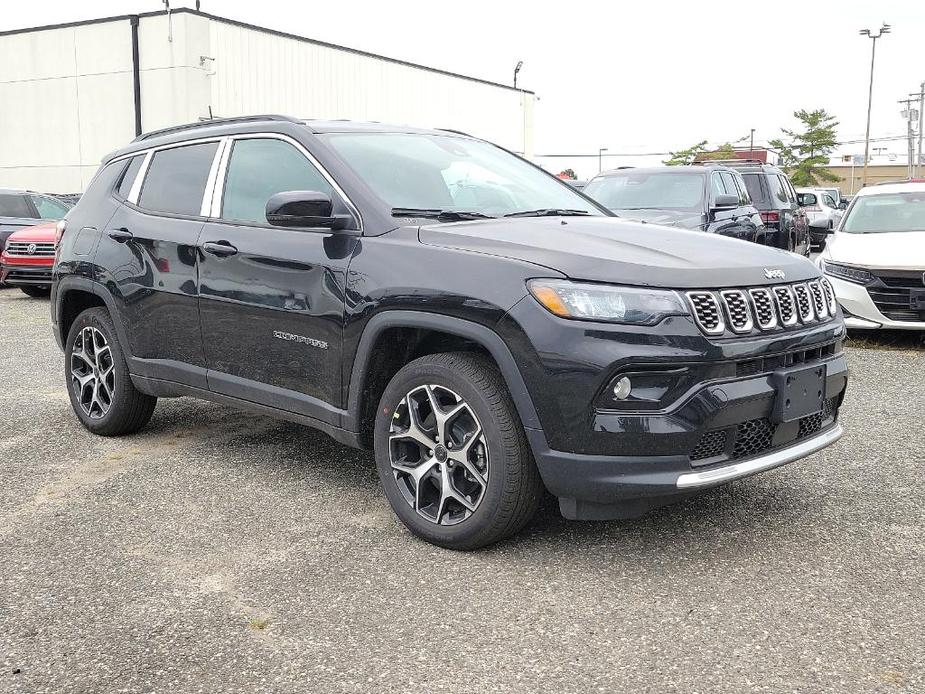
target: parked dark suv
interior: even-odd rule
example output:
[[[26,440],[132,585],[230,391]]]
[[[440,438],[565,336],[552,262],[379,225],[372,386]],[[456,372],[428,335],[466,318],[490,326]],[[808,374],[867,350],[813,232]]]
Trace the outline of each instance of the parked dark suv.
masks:
[[[764,244],[765,230],[757,209],[753,206],[741,177],[737,172],[722,166],[706,164],[691,166],[667,166],[644,168],[622,168],[604,172],[592,179],[583,192],[621,217],[680,228],[708,232]]]
[[[133,433],[150,419],[158,397],[195,396],[307,424],[348,445],[373,449],[386,496],[399,518],[418,536],[458,550],[479,547],[513,534],[533,516],[545,485],[569,519],[631,517],[683,495],[793,461],[832,443],[842,434],[837,419],[847,375],[841,344],[845,329],[830,287],[813,264],[792,254],[725,238],[620,220],[541,169],[492,144],[456,133],[343,122],[318,122],[266,116],[207,122],[153,133],[108,156],[68,220],[59,245],[51,303],[55,334],[65,354],[64,373],[73,410],[86,428],[103,436]]]
[[[752,200],[768,230],[765,243],[809,257],[811,244],[809,223],[806,215],[798,201],[798,196],[788,176],[778,167],[758,161],[743,160],[726,162],[728,166],[735,168],[742,175]]]

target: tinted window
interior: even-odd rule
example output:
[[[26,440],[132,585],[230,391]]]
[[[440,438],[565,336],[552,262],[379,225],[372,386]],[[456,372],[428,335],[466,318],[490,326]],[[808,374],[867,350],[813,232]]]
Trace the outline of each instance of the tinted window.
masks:
[[[274,194],[286,191],[314,191],[333,194],[333,188],[313,164],[294,146],[281,140],[261,138],[257,139],[239,140],[234,143],[228,167],[223,196],[222,218],[266,224],[265,204]]]
[[[720,174],[714,173],[711,177],[711,184],[714,197],[717,195],[725,194],[725,190],[723,182],[721,179]]]
[[[772,198],[784,203],[788,202],[787,194],[784,189],[784,185],[780,176],[768,176],[767,181],[771,189]]]
[[[0,193],[0,217],[35,218],[35,215],[28,203],[25,195],[19,194],[4,194]]]
[[[752,200],[758,203],[766,202],[768,197],[766,185],[764,182],[765,175],[761,174],[743,174],[743,178],[745,185]]]
[[[117,190],[118,195],[123,198],[127,198],[130,192],[139,169],[144,159],[144,155],[139,155],[132,158],[123,175]]]
[[[734,195],[740,197],[739,191],[736,186],[733,174],[724,171],[721,175],[726,194]]]
[[[778,175],[779,180],[782,192],[784,197],[784,201],[790,203],[794,201],[792,194],[791,188],[788,181],[784,175]]]
[[[149,210],[192,216],[199,216],[203,196],[209,172],[217,147],[217,142],[178,147],[159,151],[154,154],[143,184],[138,205]]]
[[[32,200],[38,212],[41,219],[52,220],[62,219],[66,214],[70,208],[66,205],[53,199],[43,196],[32,196]]]
[[[704,180],[700,173],[636,173],[630,170],[623,173],[602,176],[591,181],[585,189],[585,193],[612,210],[646,209],[661,209],[702,210]]]

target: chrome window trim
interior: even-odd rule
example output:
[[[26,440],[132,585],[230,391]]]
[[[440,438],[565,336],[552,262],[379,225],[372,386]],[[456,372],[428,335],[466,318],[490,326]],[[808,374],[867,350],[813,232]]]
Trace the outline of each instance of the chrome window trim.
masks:
[[[205,217],[213,217],[212,213],[215,204],[214,193],[217,176],[223,162],[230,138],[226,137],[220,140],[211,164],[204,191],[200,209],[200,216]]]
[[[139,197],[142,185],[152,158],[152,150],[149,150],[144,153],[144,158],[141,165],[136,173],[136,176],[126,200],[136,206]]]
[[[362,216],[357,207],[334,178],[320,162],[298,141],[284,134],[268,132],[254,132],[237,134],[227,137],[229,141],[219,167],[215,182],[210,217],[231,223],[248,226],[248,223],[235,220],[224,220],[221,216],[221,210],[223,199],[225,182],[231,155],[235,141],[253,139],[276,139],[287,143],[295,147],[319,172],[341,198],[357,222],[358,230],[362,234],[364,226]]]
[[[147,211],[162,215],[163,211],[144,209],[138,204],[140,193],[154,154],[161,151],[183,147],[211,143],[218,143],[220,149],[225,136],[212,136],[181,141],[140,150],[121,156],[113,161],[142,154],[146,156],[138,172],[126,201]],[[204,197],[209,189],[207,180]],[[213,166],[215,161],[213,158]]]

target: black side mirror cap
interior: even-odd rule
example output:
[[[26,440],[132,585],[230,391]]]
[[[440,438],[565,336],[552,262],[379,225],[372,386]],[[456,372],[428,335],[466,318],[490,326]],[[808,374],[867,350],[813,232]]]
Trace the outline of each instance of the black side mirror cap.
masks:
[[[737,207],[739,204],[739,196],[732,194],[716,194],[713,205],[713,209],[725,209]]]
[[[273,195],[268,201],[265,208],[267,222],[272,225],[283,227],[302,227],[329,228],[333,230],[345,229],[349,224],[351,218],[347,215],[333,215],[333,199],[329,194],[317,191],[284,191]]]

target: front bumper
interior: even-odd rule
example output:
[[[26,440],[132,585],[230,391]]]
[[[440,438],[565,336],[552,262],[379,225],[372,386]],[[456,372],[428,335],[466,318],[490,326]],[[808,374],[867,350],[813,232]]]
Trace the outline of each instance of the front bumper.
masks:
[[[838,301],[845,313],[845,326],[852,329],[874,329],[925,330],[925,321],[905,320],[893,320],[884,315],[876,306],[866,286],[846,281],[833,276],[828,276],[835,292]]]
[[[42,286],[50,286],[52,282],[52,265],[29,265],[9,264],[5,263],[0,266],[0,282],[13,286],[35,285]]]

